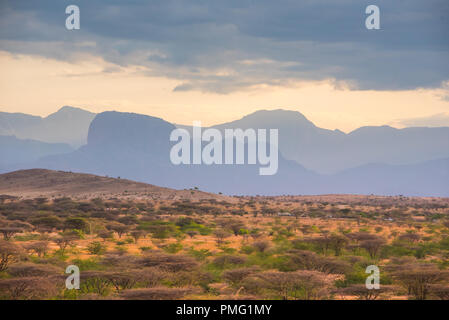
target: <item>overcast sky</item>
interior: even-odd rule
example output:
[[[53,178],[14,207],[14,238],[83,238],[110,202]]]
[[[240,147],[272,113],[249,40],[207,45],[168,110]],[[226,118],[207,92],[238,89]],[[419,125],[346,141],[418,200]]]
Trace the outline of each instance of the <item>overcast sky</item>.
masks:
[[[112,109],[156,115],[171,121],[188,123],[197,119],[209,124],[231,120],[258,109],[283,108],[300,111],[319,125],[346,130],[369,124],[419,125],[449,125],[449,0],[219,0],[132,0],[40,1],[0,0],[0,110],[45,115],[64,105],[84,107],[96,112]],[[78,5],[81,12],[81,29],[69,31],[65,27],[65,7],[70,4]],[[365,9],[370,3],[380,7],[381,30],[365,29]]]

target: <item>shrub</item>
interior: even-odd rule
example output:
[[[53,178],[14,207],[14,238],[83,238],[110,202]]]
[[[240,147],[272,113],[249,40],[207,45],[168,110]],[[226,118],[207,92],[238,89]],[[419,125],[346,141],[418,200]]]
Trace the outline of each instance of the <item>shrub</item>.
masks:
[[[271,246],[270,242],[266,241],[257,241],[252,244],[252,245],[258,252],[263,253]]]
[[[106,251],[106,246],[104,246],[101,242],[97,241],[93,241],[95,242],[91,242],[87,247],[87,251],[92,255],[101,255],[105,253]]]
[[[224,268],[231,265],[240,265],[245,263],[247,259],[243,256],[229,255],[222,255],[213,259],[213,264],[221,268]]]
[[[164,247],[163,249],[165,252],[173,254],[178,252],[182,250],[183,246],[181,243],[177,242],[176,243],[172,243]]]
[[[147,267],[158,267],[162,270],[173,272],[184,270],[192,270],[198,265],[196,261],[190,257],[182,255],[176,254],[168,254],[159,252],[148,252],[142,257],[138,260],[138,264]]]
[[[21,255],[23,251],[21,247],[13,243],[4,240],[0,240],[0,272],[6,270],[9,266],[12,263],[18,260],[19,256]]]

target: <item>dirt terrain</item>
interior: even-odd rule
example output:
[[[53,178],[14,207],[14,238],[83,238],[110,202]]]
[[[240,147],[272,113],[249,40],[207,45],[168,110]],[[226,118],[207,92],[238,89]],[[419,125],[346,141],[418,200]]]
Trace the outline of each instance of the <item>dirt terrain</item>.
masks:
[[[89,174],[48,170],[44,169],[31,169],[29,170],[21,170],[0,175],[0,194],[26,198],[46,197],[53,198],[68,196],[78,199],[107,198],[113,197],[120,198],[137,199],[141,198],[165,200],[202,200],[206,199],[229,200],[229,197],[204,192],[197,190],[176,190],[118,178],[105,177]]]

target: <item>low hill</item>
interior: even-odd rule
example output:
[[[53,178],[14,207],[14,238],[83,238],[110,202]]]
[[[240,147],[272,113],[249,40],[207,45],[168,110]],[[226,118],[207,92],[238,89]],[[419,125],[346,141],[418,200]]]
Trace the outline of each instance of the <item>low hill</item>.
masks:
[[[28,139],[19,139],[14,136],[4,136],[0,135],[0,166],[4,167],[9,166],[18,165],[23,163],[35,161],[42,157],[48,156],[50,155],[68,153],[74,151],[68,144],[60,143],[49,143]]]
[[[16,171],[0,175],[0,194],[15,196],[26,198],[45,197],[51,197],[53,198],[66,196],[81,199],[86,199],[99,197],[104,198],[116,197],[119,198],[145,198],[161,200],[190,200],[194,201],[206,199],[225,200],[229,200],[229,197],[204,192],[197,190],[176,190],[133,181],[124,179],[98,176],[90,174],[78,173],[40,169],[29,169]]]

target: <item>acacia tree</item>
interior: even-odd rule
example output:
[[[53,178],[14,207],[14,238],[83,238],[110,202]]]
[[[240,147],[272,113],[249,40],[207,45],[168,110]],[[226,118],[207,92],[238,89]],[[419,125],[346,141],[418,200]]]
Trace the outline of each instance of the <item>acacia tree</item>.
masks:
[[[434,284],[429,286],[431,295],[437,297],[442,300],[449,300],[449,285],[445,284]]]
[[[219,246],[223,244],[225,239],[231,236],[230,235],[230,234],[224,230],[218,229],[219,230],[215,230],[214,235],[216,239],[217,245]]]
[[[220,267],[220,268],[224,268],[227,265],[241,265],[245,263],[246,261],[246,257],[244,256],[226,254],[224,255],[220,255],[213,259],[213,264]]]
[[[159,285],[162,280],[166,278],[169,273],[158,268],[153,267],[153,268],[149,267],[151,268],[144,268],[142,269],[138,272],[139,276],[139,283],[146,287],[146,288],[155,287]]]
[[[239,268],[227,270],[223,272],[223,279],[224,279],[233,286],[237,286],[239,284],[246,278],[254,274],[258,271],[258,267],[249,267],[251,268],[245,267],[247,268]]]
[[[3,234],[3,238],[7,241],[11,239],[15,234],[23,232],[23,229],[18,227],[3,227],[1,228],[0,229],[0,233]]]
[[[286,254],[289,259],[289,266],[291,270],[314,270],[319,271],[324,273],[335,274],[343,274],[350,270],[351,266],[347,262],[331,257],[324,257],[315,253],[315,252],[304,250],[291,250]]]
[[[294,284],[295,284],[294,299],[298,298],[306,300],[319,299],[327,297],[329,293],[329,289],[331,284],[326,275],[326,274],[316,271],[311,271],[308,270],[304,271],[295,271]]]
[[[379,253],[381,248],[386,244],[386,242],[383,238],[379,237],[380,238],[369,240],[365,240],[360,243],[359,246],[367,251],[371,258],[374,259],[378,256]]]
[[[240,230],[245,228],[245,224],[240,220],[236,219],[232,219],[224,218],[222,219],[218,219],[217,222],[223,229],[229,229],[234,235],[238,235]]]
[[[57,288],[54,281],[48,278],[44,277],[22,277],[24,278],[0,279],[0,291],[6,294],[9,298],[14,300],[21,299],[44,299],[53,296],[57,294]]]
[[[120,239],[124,233],[125,234],[130,231],[130,227],[124,224],[118,222],[114,222],[109,224],[105,227],[108,228],[106,229],[116,232],[118,235]]]
[[[419,234],[413,233],[406,233],[401,235],[397,238],[401,241],[415,243],[419,241],[421,237],[420,238]]]
[[[308,300],[324,298],[328,295],[330,283],[325,274],[317,271],[312,271],[307,270],[303,271],[287,272],[271,271],[267,271],[251,276],[245,280],[244,287],[247,290],[256,294],[260,289],[267,289],[272,291],[284,300],[291,298]]]
[[[125,271],[123,272],[113,272],[105,274],[105,278],[112,284],[115,289],[117,293],[119,293],[124,290],[133,288],[141,279],[141,272],[137,271]]]
[[[137,245],[138,240],[143,237],[145,236],[145,232],[142,230],[132,230],[130,234],[131,236],[134,240]]]
[[[36,241],[38,242],[33,242],[26,245],[25,244],[25,249],[29,251],[34,252],[38,257],[42,257],[46,255],[49,249],[49,241]]]
[[[0,272],[6,270],[10,264],[18,260],[18,259],[22,252],[22,248],[15,244],[4,240],[0,240]]]
[[[60,229],[62,226],[62,221],[59,217],[55,216],[51,215],[53,216],[46,216],[37,218],[32,220],[31,222],[33,225],[37,230],[38,231],[42,233],[54,231],[52,230],[56,229]]]
[[[73,244],[79,237],[77,234],[69,232],[66,232],[59,235],[59,236],[53,239],[53,241],[57,244],[60,249],[62,255],[64,255],[65,251],[68,246]]]
[[[97,234],[99,238],[102,238],[105,243],[107,239],[112,239],[114,238],[113,236],[113,232],[111,231],[104,230],[99,232],[97,233],[99,234]]]
[[[326,255],[328,251],[331,247],[331,241],[330,237],[326,234],[325,235],[317,237],[313,237],[307,238],[304,239],[304,242],[312,244],[321,252]]]
[[[267,241],[257,241],[252,244],[252,245],[258,252],[263,253],[270,247],[270,243]]]
[[[379,237],[379,236],[365,232],[354,232],[346,235],[347,239],[348,238],[357,244],[361,242],[361,241],[374,240],[378,239]]]
[[[90,231],[90,227],[86,220],[84,218],[76,217],[71,217],[66,219],[63,226],[63,230],[71,229],[80,230],[84,232],[88,232]]]
[[[185,233],[191,238],[192,238],[199,234],[199,232],[195,230],[187,230]]]
[[[16,277],[48,277],[57,276],[62,274],[62,270],[55,266],[47,264],[38,264],[27,262],[22,263],[16,263],[10,266],[8,272],[11,276]]]
[[[329,238],[329,242],[330,242],[329,246],[334,250],[336,256],[338,256],[340,255],[343,248],[347,245],[348,241],[348,240],[345,236],[336,234],[332,234]]]
[[[449,279],[449,272],[447,271],[438,269],[436,265],[430,264],[412,264],[397,266],[396,270],[392,273],[393,277],[397,279],[407,290],[409,295],[413,295],[416,300],[425,300],[428,296],[432,286],[433,285]]]
[[[157,267],[163,270],[173,272],[178,272],[184,270],[191,270],[197,267],[198,263],[191,257],[178,254],[169,254],[158,252],[148,252],[145,256],[141,257],[137,262],[138,265],[146,267]]]
[[[394,291],[395,287],[387,285],[381,285],[379,289],[368,289],[365,284],[354,284],[347,287],[336,290],[337,293],[343,296],[357,296],[359,300],[375,300],[385,295],[386,294]]]

